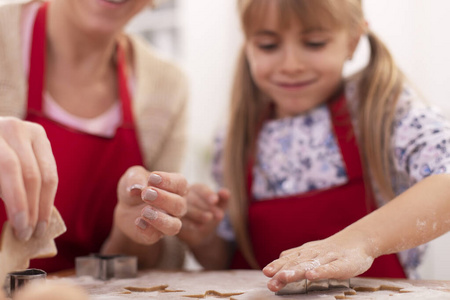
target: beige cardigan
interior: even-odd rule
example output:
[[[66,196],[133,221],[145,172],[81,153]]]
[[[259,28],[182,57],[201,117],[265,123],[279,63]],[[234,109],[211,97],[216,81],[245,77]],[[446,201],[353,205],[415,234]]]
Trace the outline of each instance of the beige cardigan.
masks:
[[[134,63],[134,70],[136,77],[136,88],[132,103],[137,131],[145,166],[149,171],[157,171],[178,172],[181,166],[186,139],[186,135],[187,81],[182,72],[172,64],[156,55],[145,42],[136,37],[129,37],[133,51]],[[9,4],[0,6],[0,116],[14,116],[20,118],[25,118],[28,85],[26,76],[23,71],[20,28],[21,18],[21,4]],[[170,261],[160,264],[169,267],[178,267],[182,261],[172,255],[165,255]]]

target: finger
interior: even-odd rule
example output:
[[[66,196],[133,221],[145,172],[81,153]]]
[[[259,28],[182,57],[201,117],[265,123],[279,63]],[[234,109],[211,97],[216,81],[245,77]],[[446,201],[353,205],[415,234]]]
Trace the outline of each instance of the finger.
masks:
[[[223,219],[224,213],[223,209],[212,204],[210,204],[208,200],[202,197],[197,193],[191,190],[186,198],[188,210],[185,217],[191,218],[193,221],[202,223],[212,221],[210,220],[215,219],[215,221],[219,221]],[[219,197],[216,195],[217,199]]]
[[[208,206],[215,205],[219,204],[220,199],[218,194],[206,185],[202,184],[195,184],[190,187],[190,190],[194,190],[205,203],[206,204],[208,204]]]
[[[129,191],[135,188],[141,188],[141,189],[146,186],[147,186],[147,181],[149,174],[149,173],[146,169],[141,166],[133,166],[128,169],[127,170],[124,175],[125,185],[128,191]]]
[[[204,235],[200,233],[205,230],[202,225],[198,225],[198,223],[193,222],[189,220],[183,219],[182,220],[182,227],[180,231],[177,236],[178,238],[184,242],[190,247],[194,247],[199,244],[203,242],[206,238],[205,239]]]
[[[190,207],[193,206],[206,211],[209,211],[211,206],[208,202],[208,201],[202,194],[202,193],[195,189],[190,188],[188,194],[185,196],[188,204]]]
[[[43,236],[47,228],[57,189],[58,181],[57,167],[50,143],[43,128],[41,127],[36,127],[37,134],[33,136],[39,136],[42,138],[35,139],[32,144],[39,170],[41,179],[37,225],[35,231],[35,236],[39,238]]]
[[[3,139],[0,139],[0,185],[2,193],[2,197],[7,209],[8,218],[11,222],[18,239],[24,241],[30,239],[33,230],[29,223],[29,219],[28,204],[26,200],[26,193],[22,175],[22,171],[19,159],[17,155]]]
[[[135,220],[135,224],[138,229],[137,234],[135,234],[134,240],[140,240],[144,242],[142,243],[149,244],[153,244],[159,241],[164,235],[160,232],[154,229],[144,218],[139,217]]]
[[[205,223],[211,221],[214,217],[212,213],[199,208],[192,205],[188,205],[188,209],[186,214],[184,218],[196,223]]]
[[[141,217],[149,224],[162,233],[166,235],[172,236],[177,234],[180,230],[182,225],[180,219],[172,217],[150,206],[147,206],[142,209],[141,213]]]
[[[225,212],[222,208],[214,206],[213,205],[210,209],[211,213],[216,221],[216,222],[220,222],[224,217],[225,216]]]
[[[219,190],[217,194],[218,194],[219,200],[218,206],[223,209],[226,209],[228,205],[230,196],[230,191],[227,189],[222,188],[222,189]]]
[[[147,203],[155,207],[163,210],[173,216],[181,217],[186,214],[187,208],[186,200],[182,197],[177,194],[172,193],[158,188],[148,188],[142,191],[142,200]]]
[[[137,196],[141,196],[141,194],[145,186],[140,184],[133,184],[127,188],[127,191],[131,194],[129,195]]]
[[[306,273],[316,269],[321,265],[320,261],[317,259],[313,259],[305,261],[301,261],[301,260],[292,255],[290,260],[287,260],[283,266],[272,278],[268,283],[268,288],[273,291],[277,291],[284,287],[286,284],[302,280],[306,278]]]
[[[295,282],[305,279],[305,272],[302,270],[283,270],[279,272],[267,283],[268,288],[272,291],[278,291],[288,284],[288,283]]]
[[[282,256],[284,257],[281,257],[268,264],[267,266],[263,268],[263,272],[266,276],[271,277],[272,277],[284,267],[292,258],[287,256]]]
[[[226,209],[228,208],[230,193],[227,189],[220,189],[217,194],[219,199],[217,206],[213,206],[212,209],[211,209],[215,219],[219,221],[220,221],[224,218]]]
[[[20,141],[14,141],[12,144],[10,140],[10,144],[12,148],[16,153],[18,157],[22,170],[23,181],[25,189],[26,195],[26,200],[28,204],[29,225],[34,228],[36,224],[38,216],[39,208],[39,201],[41,186],[41,175],[38,163],[37,163],[35,155],[31,145],[28,140],[25,144]]]
[[[142,166],[132,166],[122,175],[119,181],[118,186],[118,195],[120,199],[128,204],[138,204],[142,202],[141,196],[141,192],[147,185],[147,181],[149,172],[145,170]]]
[[[183,196],[187,194],[188,189],[188,185],[186,179],[180,174],[175,173],[157,172],[152,172],[148,178],[148,185],[162,189],[167,191],[173,193]]]
[[[316,266],[316,264],[320,263],[318,259],[318,254],[314,252],[309,254],[302,253],[301,248],[302,247],[298,247],[283,251],[279,259],[275,260],[271,263],[266,266],[263,271],[265,275],[271,277],[282,270],[291,269],[297,269],[302,268],[311,269]]]
[[[341,272],[341,268],[339,267],[339,263],[336,261],[334,261],[324,265],[318,266],[316,268],[309,270],[305,272],[305,277],[309,280],[317,280],[329,278],[340,279],[344,279],[342,278],[343,274]]]
[[[283,251],[280,255],[280,257],[289,256],[294,255],[298,257],[301,255],[301,250],[300,252],[299,247],[295,247],[297,248],[293,248]]]

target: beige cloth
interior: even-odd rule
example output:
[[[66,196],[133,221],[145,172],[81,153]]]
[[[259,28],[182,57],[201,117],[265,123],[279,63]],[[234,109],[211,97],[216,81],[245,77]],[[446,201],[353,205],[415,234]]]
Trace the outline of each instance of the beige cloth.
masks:
[[[176,66],[160,57],[140,38],[128,36],[134,59],[134,69],[136,80],[136,86],[132,104],[140,144],[145,166],[150,171],[178,172],[181,166],[186,139],[186,121],[188,88],[185,76]],[[20,118],[24,118],[26,114],[27,94],[28,85],[27,78],[23,71],[22,60],[20,25],[21,19],[21,4],[0,5],[0,116],[14,116]],[[166,244],[167,251],[173,253],[164,260],[164,267],[172,268],[181,266],[183,259],[175,255],[178,247],[169,247],[177,241],[172,237]]]

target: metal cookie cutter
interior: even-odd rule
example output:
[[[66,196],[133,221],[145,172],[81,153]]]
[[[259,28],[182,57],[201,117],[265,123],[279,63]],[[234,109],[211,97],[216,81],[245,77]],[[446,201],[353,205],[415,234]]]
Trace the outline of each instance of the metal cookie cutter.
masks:
[[[314,281],[310,281],[305,279],[297,282],[293,282],[288,284],[280,290],[275,293],[277,295],[303,294],[310,292],[317,291],[322,291],[335,288],[350,288],[350,279],[344,280],[329,279]]]
[[[115,255],[109,255],[91,254],[90,256],[76,257],[76,276],[91,276],[97,279],[106,280],[113,278],[132,278],[137,276],[137,256]]]
[[[23,286],[31,282],[34,282],[40,280],[45,280],[47,274],[45,271],[38,269],[29,269],[25,270],[8,273],[7,278],[6,287],[6,292],[9,296],[13,296],[14,293]]]

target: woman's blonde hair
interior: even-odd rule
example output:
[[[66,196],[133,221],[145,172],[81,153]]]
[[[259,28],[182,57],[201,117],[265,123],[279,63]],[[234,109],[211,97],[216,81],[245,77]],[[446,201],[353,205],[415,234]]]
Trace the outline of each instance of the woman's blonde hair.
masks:
[[[260,268],[254,257],[248,232],[247,217],[250,191],[247,191],[247,180],[249,159],[254,156],[254,147],[262,117],[267,112],[270,101],[258,88],[253,81],[247,59],[243,48],[238,59],[231,99],[229,124],[224,151],[224,174],[225,184],[231,190],[230,216],[238,245],[245,258],[253,268]],[[389,165],[389,145],[394,108],[403,85],[403,77],[384,44],[369,30],[367,34],[371,51],[369,64],[357,75],[359,82],[358,131],[358,142],[366,173],[370,173],[383,196],[390,198],[394,195],[390,182]],[[347,28],[351,34],[361,33],[365,23],[362,8],[361,0],[277,0],[280,25],[286,27],[294,20],[299,21],[304,25],[318,25],[323,24]],[[243,32],[246,36],[258,22],[264,22],[264,13],[272,0],[237,0]]]

